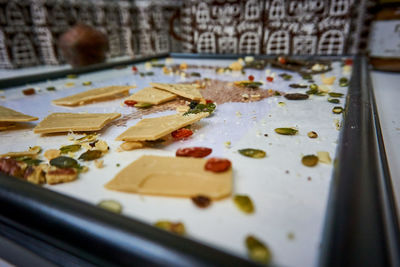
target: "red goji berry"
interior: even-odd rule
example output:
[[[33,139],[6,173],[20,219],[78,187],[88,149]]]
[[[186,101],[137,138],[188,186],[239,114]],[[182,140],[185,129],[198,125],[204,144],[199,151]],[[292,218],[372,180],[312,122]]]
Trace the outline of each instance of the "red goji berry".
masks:
[[[184,139],[192,135],[193,133],[194,132],[189,129],[183,128],[177,130],[172,132],[171,134],[174,139]]]
[[[345,65],[353,65],[353,59],[349,58],[345,60]]]
[[[286,64],[287,61],[286,60],[284,57],[278,57],[278,61],[282,64]]]
[[[266,80],[269,82],[273,82],[274,78],[270,76],[269,76],[265,78],[267,79]]]
[[[33,88],[30,88],[23,90],[23,94],[26,95],[32,95],[36,93],[35,89]]]
[[[185,157],[189,157],[202,158],[208,156],[210,153],[211,155],[212,150],[211,148],[203,147],[189,147],[187,148],[181,148],[176,151],[176,156]]]
[[[132,70],[133,72],[137,72],[138,70],[139,69],[135,66],[132,66]]]
[[[213,101],[209,99],[206,99],[206,104],[213,103]]]
[[[205,169],[209,171],[216,172],[222,172],[226,171],[230,168],[231,164],[231,163],[228,159],[220,158],[211,158],[206,162],[205,167]]]
[[[137,104],[137,102],[133,100],[126,100],[125,99],[124,104],[128,106],[132,106],[132,107]]]
[[[253,75],[249,75],[248,78],[248,80],[253,81],[254,81],[254,76]]]

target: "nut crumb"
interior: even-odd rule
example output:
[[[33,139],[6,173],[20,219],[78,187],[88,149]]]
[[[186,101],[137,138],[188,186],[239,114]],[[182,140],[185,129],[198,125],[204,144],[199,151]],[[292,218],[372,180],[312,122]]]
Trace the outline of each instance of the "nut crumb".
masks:
[[[99,168],[103,168],[104,164],[103,166],[104,161],[102,160],[95,160],[94,162],[96,167]]]

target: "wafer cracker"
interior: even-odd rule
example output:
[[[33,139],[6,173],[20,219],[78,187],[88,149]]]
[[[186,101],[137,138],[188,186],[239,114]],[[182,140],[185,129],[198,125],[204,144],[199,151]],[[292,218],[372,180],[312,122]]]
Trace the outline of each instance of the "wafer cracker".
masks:
[[[154,118],[149,118],[143,119],[133,126],[128,129],[116,138],[116,140],[125,141],[153,141],[158,139],[174,131],[191,124],[196,122],[210,114],[206,112],[195,114],[189,114],[184,116],[181,114],[177,114],[165,116]]]
[[[62,98],[53,100],[52,103],[56,105],[69,106],[73,106],[82,105],[90,102],[99,101],[103,101],[118,97],[121,97],[128,94],[130,89],[137,87],[135,86],[110,86],[108,87],[98,88],[87,91]]]
[[[30,116],[2,106],[0,106],[0,122],[5,122],[9,123],[16,122],[24,122],[38,120],[38,118],[36,117]]]
[[[0,131],[2,130],[6,130],[12,128],[16,126],[16,124],[11,122],[0,122]]]
[[[105,185],[106,189],[134,193],[180,197],[194,197],[200,195],[204,195],[214,199],[219,199],[229,196],[232,191],[232,168],[224,172],[217,173],[205,170],[206,159],[175,157],[166,157],[146,155],[141,157],[126,167],[121,171],[109,182]]]
[[[158,83],[150,83],[153,87],[171,92],[177,95],[194,100],[201,100],[203,97],[200,92],[194,85],[188,84],[178,84]]]
[[[122,115],[118,113],[104,113],[106,114],[98,113],[52,113],[40,122],[34,129],[34,133],[38,133],[42,134],[63,132],[74,131],[97,131],[101,129],[108,123]]]
[[[163,103],[171,100],[176,98],[177,96],[174,94],[167,91],[162,90],[150,87],[147,87],[135,93],[127,98],[127,100],[132,100],[140,103],[149,103],[155,105]]]

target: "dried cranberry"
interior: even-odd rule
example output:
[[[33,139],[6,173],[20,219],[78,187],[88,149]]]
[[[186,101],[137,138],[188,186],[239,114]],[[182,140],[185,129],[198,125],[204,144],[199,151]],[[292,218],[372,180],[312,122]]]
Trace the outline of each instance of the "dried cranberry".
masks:
[[[171,134],[174,139],[184,139],[192,135],[193,133],[194,132],[189,129],[183,128],[177,130],[172,132]]]
[[[209,171],[216,172],[222,172],[226,171],[230,168],[231,164],[231,163],[228,159],[218,158],[210,158],[206,163],[205,165],[205,169]]]
[[[206,99],[206,104],[214,103],[213,102],[213,101],[209,99]]]
[[[199,195],[191,198],[194,204],[200,208],[204,208],[208,207],[211,203],[211,199],[210,198],[206,196]]]
[[[133,106],[137,104],[137,102],[133,100],[125,100],[124,103],[125,105],[133,107]]]
[[[30,88],[23,90],[23,94],[26,95],[32,95],[36,93],[35,89],[33,88]]]
[[[270,76],[269,76],[265,79],[269,82],[273,82],[274,78]]]
[[[253,75],[249,75],[248,78],[248,80],[253,81],[254,81],[254,76]]]
[[[132,71],[134,72],[138,72],[138,68],[136,66],[132,66]]]
[[[202,158],[208,156],[210,153],[211,155],[212,150],[211,148],[203,147],[189,147],[187,148],[181,148],[176,151],[176,156],[185,157],[189,157]]]

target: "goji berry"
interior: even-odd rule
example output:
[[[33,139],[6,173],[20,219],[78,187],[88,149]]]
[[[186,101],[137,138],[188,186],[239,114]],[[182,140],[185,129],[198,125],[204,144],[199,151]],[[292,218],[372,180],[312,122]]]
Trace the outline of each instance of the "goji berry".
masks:
[[[126,100],[125,99],[124,104],[128,106],[132,106],[132,107],[137,104],[137,102],[133,100]]]
[[[350,58],[349,58],[345,60],[345,65],[353,65],[353,60]]]
[[[176,151],[176,156],[185,157],[189,157],[202,158],[208,156],[210,153],[211,155],[212,150],[211,148],[203,147],[189,147],[187,148],[181,148]]]
[[[287,61],[286,60],[284,57],[278,57],[278,61],[282,64],[286,64]]]
[[[199,195],[195,197],[193,197],[191,198],[194,204],[200,208],[204,208],[208,207],[211,203],[211,199],[210,198],[206,196]]]
[[[228,159],[220,158],[211,158],[206,162],[205,167],[205,169],[209,171],[216,172],[222,172],[226,171],[230,168],[231,164],[231,163]]]
[[[254,81],[254,76],[253,75],[249,75],[248,78],[248,80],[253,81]]]
[[[206,99],[206,104],[213,103],[213,101],[209,99]]]
[[[274,78],[270,76],[269,76],[265,78],[267,79],[266,80],[269,82],[273,82]]]
[[[36,93],[35,89],[33,88],[30,88],[23,90],[23,94],[26,95],[32,95]]]
[[[132,70],[133,72],[137,72],[138,70],[139,69],[135,66],[132,66]]]
[[[194,132],[189,129],[183,128],[177,130],[172,132],[171,134],[174,139],[184,139],[192,135],[193,133]]]

